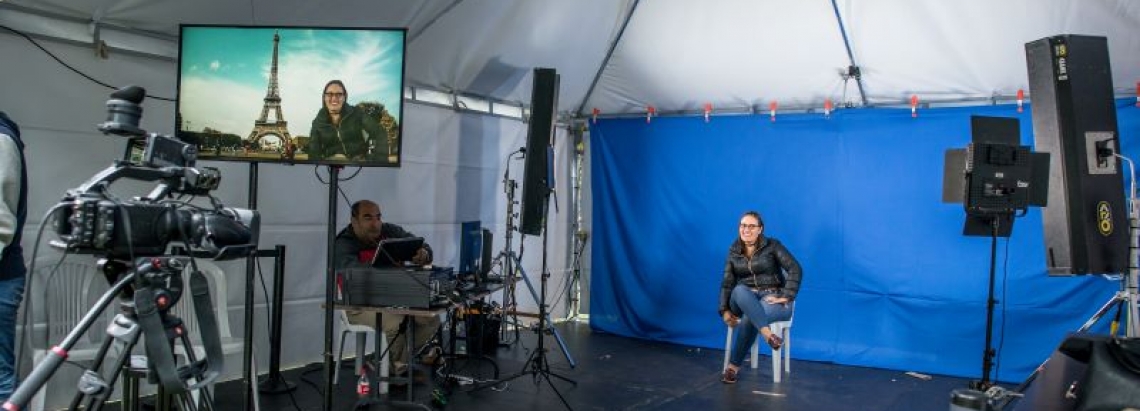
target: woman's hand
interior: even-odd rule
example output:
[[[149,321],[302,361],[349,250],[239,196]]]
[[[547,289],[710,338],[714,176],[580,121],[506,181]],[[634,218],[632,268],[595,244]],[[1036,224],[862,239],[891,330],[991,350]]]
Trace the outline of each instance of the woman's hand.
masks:
[[[790,302],[790,301],[787,297],[781,296],[772,295],[768,295],[764,297],[764,301],[769,304],[786,304]]]
[[[739,318],[733,315],[731,311],[726,311],[722,312],[722,317],[725,324],[730,327],[735,327],[739,322]]]

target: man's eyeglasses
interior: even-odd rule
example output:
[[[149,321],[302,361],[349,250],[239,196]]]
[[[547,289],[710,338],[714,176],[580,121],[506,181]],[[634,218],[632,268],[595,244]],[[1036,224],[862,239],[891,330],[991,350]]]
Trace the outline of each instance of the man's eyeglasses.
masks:
[[[330,98],[341,98],[345,97],[346,93],[324,93],[324,96]]]
[[[761,227],[757,224],[740,224],[739,228],[749,230],[755,230]]]

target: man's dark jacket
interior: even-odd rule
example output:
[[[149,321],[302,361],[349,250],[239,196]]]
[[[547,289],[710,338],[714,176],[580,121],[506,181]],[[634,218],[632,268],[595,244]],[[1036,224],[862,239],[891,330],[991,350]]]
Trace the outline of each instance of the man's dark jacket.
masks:
[[[361,253],[375,250],[377,245],[360,240],[350,225],[338,233],[334,242],[334,266],[337,271],[345,269],[343,268],[365,267],[369,266],[368,262],[361,261]],[[380,239],[416,237],[416,236],[396,224],[382,223]],[[424,247],[428,250],[430,257],[433,253],[429,245],[425,243]]]

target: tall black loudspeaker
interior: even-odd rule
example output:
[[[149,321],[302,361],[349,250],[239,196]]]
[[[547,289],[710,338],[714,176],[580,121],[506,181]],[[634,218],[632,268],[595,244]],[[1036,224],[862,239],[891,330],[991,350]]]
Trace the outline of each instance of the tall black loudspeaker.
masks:
[[[559,83],[559,77],[555,70],[550,68],[535,68],[533,75],[533,85],[524,170],[523,188],[519,231],[524,234],[541,235],[547,208],[547,201],[553,185],[553,176],[549,168],[553,166],[551,144],[556,117]]]
[[[1047,207],[1042,208],[1047,265],[1050,275],[1124,273],[1128,268],[1128,224],[1120,160],[1104,154],[1106,149],[1119,153],[1117,121],[1106,37],[1061,35],[1026,43],[1026,52],[1036,150],[1052,154]]]

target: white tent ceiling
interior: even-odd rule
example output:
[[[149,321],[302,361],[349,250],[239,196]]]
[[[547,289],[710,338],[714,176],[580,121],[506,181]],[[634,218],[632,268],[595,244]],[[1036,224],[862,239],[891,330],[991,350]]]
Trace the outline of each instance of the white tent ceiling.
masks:
[[[697,111],[710,102],[716,112],[765,110],[773,100],[783,109],[819,108],[827,98],[837,104],[901,104],[915,94],[924,102],[1008,100],[1027,85],[1023,46],[1026,42],[1061,33],[1107,36],[1118,95],[1131,97],[1140,78],[1140,2],[1127,0],[879,1],[726,0],[703,2],[676,0],[323,0],[178,1],[174,0],[10,0],[0,3],[0,24],[45,36],[90,42],[94,31],[88,21],[101,22],[100,37],[116,51],[141,50],[172,57],[177,55],[175,38],[180,23],[215,24],[368,27],[408,27],[408,84],[526,103],[530,93],[530,68],[556,67],[562,76],[559,109],[581,115],[598,108],[603,114],[641,113],[651,104],[660,113]],[[37,13],[74,18],[71,30],[61,19],[29,19]],[[862,78],[846,81],[842,76],[852,64],[859,67]],[[159,40],[139,35],[134,29],[163,34]]]

